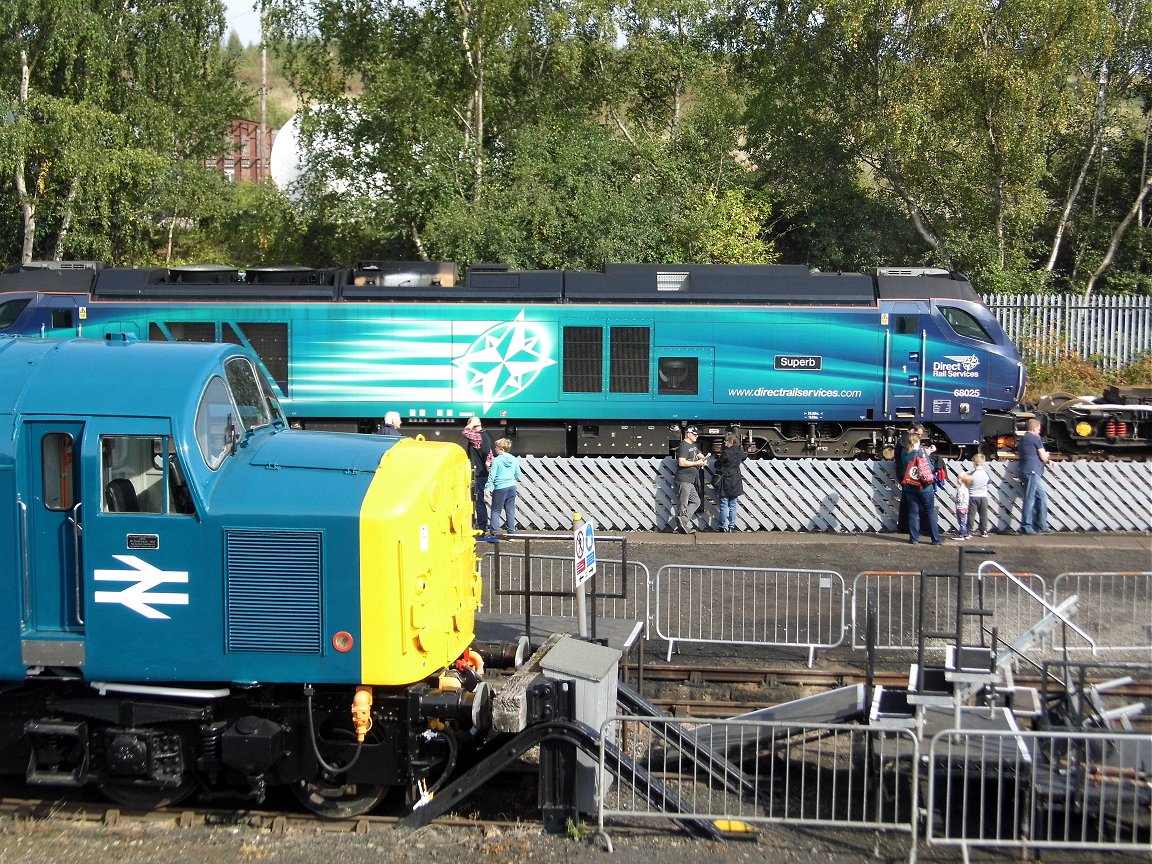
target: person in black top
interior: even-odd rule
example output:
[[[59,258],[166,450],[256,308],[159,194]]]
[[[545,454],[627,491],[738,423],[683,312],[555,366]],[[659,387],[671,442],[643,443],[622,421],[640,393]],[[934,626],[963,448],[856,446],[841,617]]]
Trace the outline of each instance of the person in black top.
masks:
[[[724,448],[716,460],[713,477],[713,485],[718,495],[720,508],[719,532],[732,532],[741,530],[736,526],[738,511],[738,497],[743,493],[742,474],[741,466],[746,457],[740,438],[737,434],[730,432],[724,438]]]
[[[473,527],[480,530],[487,530],[489,522],[485,494],[485,488],[493,456],[493,445],[487,433],[483,431],[480,417],[470,417],[462,431],[463,439],[462,444],[470,459],[472,471],[472,480],[471,493],[474,507]]]

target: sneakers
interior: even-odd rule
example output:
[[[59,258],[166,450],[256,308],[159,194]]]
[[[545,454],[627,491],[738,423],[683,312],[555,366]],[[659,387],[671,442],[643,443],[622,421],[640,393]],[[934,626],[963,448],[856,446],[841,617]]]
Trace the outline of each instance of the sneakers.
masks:
[[[989,536],[989,532],[985,531],[983,531],[978,533],[981,538],[986,538]]]
[[[970,535],[966,534],[961,534],[963,535],[958,535],[953,538],[957,541],[963,541],[968,540]]]

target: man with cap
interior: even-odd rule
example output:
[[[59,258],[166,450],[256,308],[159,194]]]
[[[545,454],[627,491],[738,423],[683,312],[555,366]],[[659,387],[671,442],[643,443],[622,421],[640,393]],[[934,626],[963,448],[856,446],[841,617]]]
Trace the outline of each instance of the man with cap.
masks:
[[[683,439],[677,451],[677,465],[676,480],[678,497],[673,529],[685,534],[692,534],[696,532],[694,517],[701,504],[699,487],[700,469],[707,465],[707,458],[702,455],[696,444],[699,432],[695,426],[690,426],[685,429]]]

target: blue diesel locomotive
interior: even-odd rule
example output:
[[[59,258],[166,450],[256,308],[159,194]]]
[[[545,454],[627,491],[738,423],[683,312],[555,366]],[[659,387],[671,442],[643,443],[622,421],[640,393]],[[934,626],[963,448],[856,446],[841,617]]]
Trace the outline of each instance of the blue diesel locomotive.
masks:
[[[453,765],[458,748],[482,727],[491,700],[472,647],[481,587],[476,564],[467,457],[456,444],[291,429],[250,351],[229,344],[163,344],[110,335],[106,340],[0,339],[0,676],[0,770],[24,772],[32,785],[93,786],[133,808],[161,806],[200,790],[261,800],[269,787],[287,784],[307,807],[324,816],[363,813],[392,787],[415,788]]]
[[[498,420],[521,451],[542,455],[667,455],[687,423],[700,425],[704,446],[717,446],[728,429],[739,429],[751,454],[776,457],[889,458],[900,430],[914,419],[930,424],[940,445],[953,451],[1015,432],[1012,411],[1023,393],[1025,374],[1019,353],[965,277],[944,270],[883,268],[875,274],[822,274],[797,266],[615,264],[598,271],[514,271],[498,265],[470,268],[463,284],[457,284],[455,264],[368,262],[346,269],[256,268],[243,273],[210,265],[163,269],[106,268],[90,261],[12,267],[0,279],[0,333],[56,337],[127,332],[148,340],[236,343],[254,349],[293,425],[329,430],[366,431],[388,410],[399,410],[407,428],[434,437],[456,433],[461,418],[476,413]]]

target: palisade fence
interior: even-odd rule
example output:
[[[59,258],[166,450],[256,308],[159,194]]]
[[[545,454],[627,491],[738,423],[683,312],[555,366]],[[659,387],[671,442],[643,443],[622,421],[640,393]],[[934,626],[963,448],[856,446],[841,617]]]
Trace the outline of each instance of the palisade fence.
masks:
[[[1072,294],[1048,295],[989,294],[983,296],[983,300],[1027,359],[1039,363],[1054,363],[1068,351],[1093,362],[1099,369],[1115,369],[1134,362],[1139,356],[1152,353],[1152,296],[1092,296],[1087,298]]]
[[[738,529],[826,533],[895,531],[899,506],[899,487],[891,461],[800,459],[750,460],[743,464],[744,493],[739,499]],[[517,521],[520,531],[570,531],[573,513],[580,513],[600,531],[662,531],[669,527],[676,499],[675,460],[671,457],[519,457],[523,474],[517,497]],[[1054,462],[1046,471],[1051,527],[1058,531],[1152,531],[1152,462]],[[995,532],[1018,528],[1023,488],[1012,463],[988,463],[991,476],[990,529]],[[946,532],[956,528],[953,502],[955,480],[936,499],[941,528]],[[696,523],[702,531],[718,525],[718,505],[713,488],[707,487]],[[951,474],[972,468],[966,460],[945,460]]]

